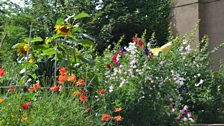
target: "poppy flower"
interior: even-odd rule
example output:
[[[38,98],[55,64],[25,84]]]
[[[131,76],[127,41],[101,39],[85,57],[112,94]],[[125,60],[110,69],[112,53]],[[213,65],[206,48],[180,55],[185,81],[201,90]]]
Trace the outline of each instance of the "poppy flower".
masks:
[[[8,89],[9,92],[13,92],[17,89],[11,87],[11,88]]]
[[[0,68],[0,77],[4,76],[4,69],[2,68]]]
[[[81,92],[79,91],[75,91],[77,92],[73,92],[72,95],[72,96],[76,96],[81,95]]]
[[[68,73],[67,72],[66,68],[62,67],[59,69],[60,75],[64,75]]]
[[[88,98],[86,96],[82,95],[81,95],[79,99],[81,100],[79,101],[86,102],[88,101]]]
[[[115,108],[114,112],[119,112],[124,109],[122,107],[118,107],[116,108]]]
[[[65,74],[61,75],[58,77],[58,83],[61,84],[65,82],[67,78],[67,75]]]
[[[57,34],[64,35],[64,36],[72,34],[71,33],[71,28],[72,28],[70,24],[59,24],[61,25],[56,25],[55,28],[55,32],[56,30]]]
[[[35,90],[41,89],[40,83],[39,85],[38,83],[34,85],[33,88],[37,89]]]
[[[27,110],[29,106],[31,106],[32,103],[30,102],[26,102],[28,103],[22,104],[22,108],[23,110]]]
[[[86,109],[85,112],[88,113],[93,109],[89,107],[89,108]]]
[[[28,117],[23,117],[19,120],[25,121],[28,120]]]
[[[32,88],[28,88],[28,92],[32,92],[35,91],[35,88],[31,87]]]
[[[76,82],[77,86],[85,86],[85,81],[82,79],[78,79],[77,84]]]
[[[81,93],[82,95],[86,95],[86,90],[82,90]]]
[[[101,94],[103,94],[107,91],[105,89],[101,89],[101,91],[100,89],[98,93]]]
[[[122,121],[124,119],[119,115],[117,116],[116,116],[113,118],[117,121]]]
[[[4,99],[2,98],[0,98],[0,103],[3,103],[4,101]]]
[[[50,91],[54,92],[58,91],[59,88],[58,87],[55,83],[54,86],[50,88]]]
[[[73,83],[74,81],[75,83],[76,77],[76,76],[68,76],[68,81]]]
[[[102,121],[107,122],[111,119],[111,115],[107,114],[103,114],[101,118]]]

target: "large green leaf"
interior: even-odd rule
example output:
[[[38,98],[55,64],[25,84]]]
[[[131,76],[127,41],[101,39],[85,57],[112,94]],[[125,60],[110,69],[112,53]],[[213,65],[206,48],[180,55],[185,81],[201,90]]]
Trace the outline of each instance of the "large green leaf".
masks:
[[[90,47],[94,44],[91,40],[87,39],[83,39],[85,40],[81,40],[77,42],[84,47]]]
[[[13,50],[15,48],[19,48],[23,46],[24,46],[25,43],[18,43],[12,46]]]
[[[42,42],[44,40],[40,37],[37,37],[32,39],[31,40],[32,43],[38,42]]]
[[[43,51],[43,55],[48,56],[54,55],[55,53],[55,48],[50,48],[48,49]]]
[[[59,18],[58,20],[57,18],[56,25],[64,24],[62,23],[64,23],[64,19],[63,18]]]
[[[76,21],[78,19],[89,17],[90,17],[90,15],[84,12],[81,13],[76,16],[75,17]]]

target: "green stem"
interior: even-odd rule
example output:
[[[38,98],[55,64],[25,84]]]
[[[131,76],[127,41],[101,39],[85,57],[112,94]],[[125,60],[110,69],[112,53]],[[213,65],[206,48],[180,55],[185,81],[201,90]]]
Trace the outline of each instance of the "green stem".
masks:
[[[58,47],[58,41],[56,40],[55,54],[55,58],[54,67],[54,84],[58,83],[57,82],[56,75],[57,77],[56,73],[57,75],[57,61],[58,55],[57,51]]]
[[[32,24],[31,22],[30,28],[28,42],[28,48],[26,56],[26,61],[25,74],[24,76],[27,77],[28,61],[29,55],[31,43],[31,39],[32,29]]]

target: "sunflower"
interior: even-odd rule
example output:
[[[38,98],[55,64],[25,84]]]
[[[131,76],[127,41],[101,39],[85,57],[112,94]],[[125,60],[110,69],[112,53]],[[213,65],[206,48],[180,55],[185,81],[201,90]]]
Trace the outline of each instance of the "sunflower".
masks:
[[[20,56],[26,55],[28,52],[28,47],[29,49],[28,44],[21,44],[21,45],[17,47],[17,55]]]
[[[59,24],[61,25],[56,25],[55,28],[55,32],[56,30],[57,34],[63,35],[64,36],[72,34],[71,33],[71,25],[69,24]]]

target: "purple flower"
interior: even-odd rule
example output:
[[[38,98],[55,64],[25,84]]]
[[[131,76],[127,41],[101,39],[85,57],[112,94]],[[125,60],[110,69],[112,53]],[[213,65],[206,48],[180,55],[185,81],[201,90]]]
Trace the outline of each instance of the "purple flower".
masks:
[[[147,55],[148,56],[150,52],[148,48],[146,47],[144,51],[145,55]]]
[[[121,46],[120,51],[121,49],[122,53],[126,52],[125,46]]]
[[[187,87],[184,83],[184,85],[180,85],[182,86],[178,88],[178,90],[180,94],[184,91],[186,90],[187,92]]]

